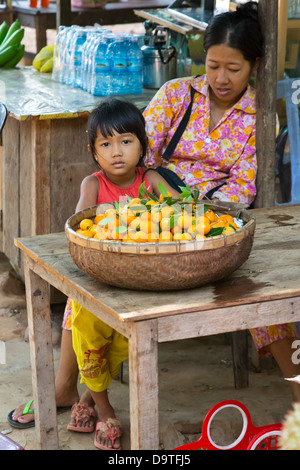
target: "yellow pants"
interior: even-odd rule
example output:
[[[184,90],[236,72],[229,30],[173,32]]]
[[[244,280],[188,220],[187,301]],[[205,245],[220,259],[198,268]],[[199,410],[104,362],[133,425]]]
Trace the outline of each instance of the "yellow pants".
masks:
[[[121,363],[128,358],[128,339],[106,324],[76,302],[72,300],[72,333],[73,347],[76,355],[81,377],[81,383],[85,383],[89,389],[96,392],[100,392],[106,390],[110,384],[113,377],[117,375]]]

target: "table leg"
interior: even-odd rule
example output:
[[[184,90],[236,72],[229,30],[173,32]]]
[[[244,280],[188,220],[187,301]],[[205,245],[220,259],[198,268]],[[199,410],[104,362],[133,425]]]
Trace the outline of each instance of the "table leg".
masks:
[[[131,446],[131,450],[159,450],[159,431],[158,408],[158,375],[157,332],[157,320],[150,320],[148,321],[133,323],[131,333],[129,340],[129,377],[130,399],[130,414]]]
[[[59,449],[55,393],[54,370],[51,329],[49,284],[31,270],[28,260],[25,258],[24,268],[27,304],[27,309],[32,375],[33,396],[34,400],[35,420],[35,425],[37,436],[37,450],[52,450]]]

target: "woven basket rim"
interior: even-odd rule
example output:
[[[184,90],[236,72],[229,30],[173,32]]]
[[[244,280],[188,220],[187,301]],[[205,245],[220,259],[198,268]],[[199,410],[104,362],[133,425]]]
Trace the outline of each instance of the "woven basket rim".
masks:
[[[103,240],[85,237],[75,232],[73,227],[85,218],[93,218],[100,206],[110,207],[114,207],[112,203],[96,205],[78,212],[69,217],[65,224],[65,233],[68,241],[87,248],[106,252],[125,253],[135,255],[177,254],[198,251],[215,249],[220,247],[233,245],[239,242],[254,232],[256,224],[255,217],[244,208],[241,209],[239,205],[235,209],[233,203],[228,203],[227,205],[212,203],[208,201],[199,202],[208,205],[220,212],[230,213],[233,215],[239,213],[241,218],[246,221],[245,225],[235,232],[197,240],[187,241],[153,242],[123,242],[120,240]]]

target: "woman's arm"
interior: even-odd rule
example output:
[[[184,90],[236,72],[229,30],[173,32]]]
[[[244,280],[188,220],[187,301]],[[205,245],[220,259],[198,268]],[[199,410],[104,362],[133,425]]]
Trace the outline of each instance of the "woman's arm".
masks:
[[[256,149],[256,144],[255,131],[248,140],[240,157],[232,167],[230,170],[229,176],[224,186],[214,193],[213,198],[217,198],[224,201],[236,202],[248,204],[250,205],[254,200],[256,193],[256,188],[255,183],[257,170]]]
[[[97,204],[97,200],[99,189],[99,182],[97,178],[93,175],[89,175],[82,181],[80,191],[80,197],[76,207],[76,212],[93,206]]]
[[[161,175],[154,170],[148,170],[146,173],[147,178],[151,186],[152,190],[155,194],[155,195],[159,197],[161,193],[160,193],[158,185],[159,182],[163,183],[163,184],[167,191],[171,194],[173,198],[178,198],[179,194],[176,190],[171,187]]]
[[[178,104],[180,109],[181,104],[175,96],[175,93],[180,85],[172,81],[166,83],[160,88],[143,113],[145,119],[147,136],[148,136],[148,145],[147,154],[145,160],[146,167],[156,167],[161,165],[161,157],[168,137],[169,129],[171,128],[173,119],[177,112]]]

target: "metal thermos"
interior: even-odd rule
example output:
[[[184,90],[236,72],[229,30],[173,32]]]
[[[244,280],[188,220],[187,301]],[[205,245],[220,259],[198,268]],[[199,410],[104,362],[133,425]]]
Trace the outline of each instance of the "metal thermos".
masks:
[[[146,88],[159,88],[167,81],[177,77],[177,55],[175,47],[171,45],[171,44],[167,33],[162,41],[162,36],[157,36],[155,33],[150,39],[146,45],[142,46],[143,60],[143,86]]]

